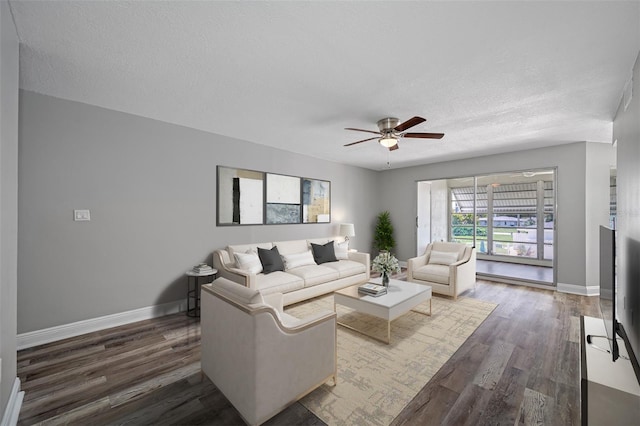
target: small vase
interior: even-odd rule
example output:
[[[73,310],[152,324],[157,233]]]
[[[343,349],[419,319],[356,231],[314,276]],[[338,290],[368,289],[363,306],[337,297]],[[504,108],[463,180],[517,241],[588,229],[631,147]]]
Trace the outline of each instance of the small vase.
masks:
[[[382,272],[382,284],[384,287],[388,287],[389,285],[389,276],[387,272]]]

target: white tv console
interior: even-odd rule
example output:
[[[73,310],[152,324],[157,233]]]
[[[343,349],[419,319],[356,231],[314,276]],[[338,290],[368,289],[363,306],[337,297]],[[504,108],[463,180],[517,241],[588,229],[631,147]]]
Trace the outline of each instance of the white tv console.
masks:
[[[606,338],[592,338],[592,344],[587,343],[586,335],[602,336],[606,334],[604,323],[601,318],[597,318],[582,316],[581,321],[581,414],[583,426],[590,425],[631,425],[640,423],[640,386],[634,372],[631,362],[621,357],[616,362],[612,362],[612,355],[602,350],[610,348]],[[623,341],[619,340],[620,355],[627,357],[627,351]]]

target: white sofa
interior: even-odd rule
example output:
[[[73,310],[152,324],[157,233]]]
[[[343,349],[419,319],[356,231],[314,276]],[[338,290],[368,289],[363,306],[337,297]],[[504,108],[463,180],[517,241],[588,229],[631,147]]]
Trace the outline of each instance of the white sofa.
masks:
[[[281,241],[236,245],[230,245],[225,249],[216,250],[213,254],[213,263],[218,272],[218,277],[223,277],[252,289],[258,290],[264,295],[275,293],[283,293],[284,306],[295,303],[353,285],[367,282],[370,277],[370,257],[368,253],[354,252],[344,252],[348,259],[342,259],[334,262],[306,265],[267,274],[261,273],[253,273],[239,268],[234,257],[234,253],[245,253],[257,250],[257,248],[270,249],[276,246],[283,257],[308,252],[311,248],[311,243],[323,245],[334,239],[327,238],[318,239]]]
[[[201,333],[201,362],[202,370],[238,411],[243,419],[250,425],[261,424],[292,403],[331,379],[336,383],[336,315],[333,311],[325,310],[302,320],[283,313],[282,294],[276,292],[265,297],[258,291],[241,286],[224,278],[218,278],[211,284],[202,286]]]
[[[475,287],[476,279],[476,249],[463,244],[450,242],[435,242],[428,245],[423,255],[407,260],[407,281],[429,285],[434,293],[451,296],[456,300],[458,295],[465,291]]]

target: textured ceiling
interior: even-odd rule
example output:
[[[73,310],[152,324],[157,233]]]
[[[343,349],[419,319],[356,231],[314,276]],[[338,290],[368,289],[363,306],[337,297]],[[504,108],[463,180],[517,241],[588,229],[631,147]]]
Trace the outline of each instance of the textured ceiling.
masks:
[[[387,2],[183,1],[35,1],[9,0],[21,43],[21,87],[27,90],[148,117],[329,160],[378,170],[386,167],[387,159],[393,168],[578,141],[611,142],[612,120],[640,47],[640,2],[485,2]],[[403,121],[417,114],[429,120],[411,131],[446,133],[442,140],[404,139],[397,150],[390,153],[374,141],[345,148],[344,144],[366,138],[368,134],[343,130],[352,127],[376,130],[376,120],[392,115]]]

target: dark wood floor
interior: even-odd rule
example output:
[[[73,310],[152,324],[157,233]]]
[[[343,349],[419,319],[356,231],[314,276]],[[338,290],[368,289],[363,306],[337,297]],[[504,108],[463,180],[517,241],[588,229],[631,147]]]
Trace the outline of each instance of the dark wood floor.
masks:
[[[200,376],[200,332],[199,321],[177,314],[89,334],[18,352],[18,374],[26,393],[18,424],[135,424],[226,425],[243,424],[235,410],[208,379]],[[568,425],[580,423],[579,386],[579,315],[597,316],[597,299],[523,287],[479,281],[476,290],[469,291],[468,296],[497,303],[498,307],[399,415],[392,424],[451,424],[549,424]],[[267,423],[273,425],[323,425],[321,421],[299,404],[295,404]]]
[[[580,315],[598,316],[598,299],[520,286],[502,285],[479,281],[478,289],[467,294],[471,297],[498,303],[498,307],[410,403],[394,421],[393,425],[512,425],[516,424],[565,425],[580,425]]]

